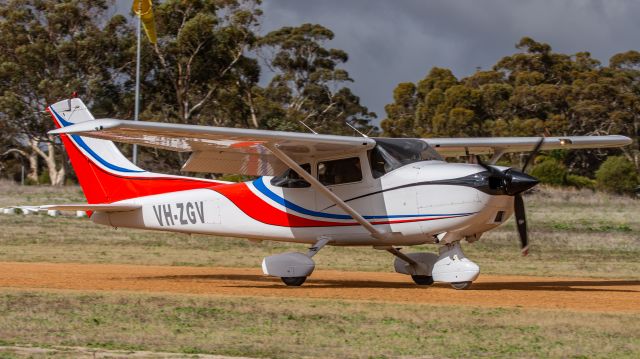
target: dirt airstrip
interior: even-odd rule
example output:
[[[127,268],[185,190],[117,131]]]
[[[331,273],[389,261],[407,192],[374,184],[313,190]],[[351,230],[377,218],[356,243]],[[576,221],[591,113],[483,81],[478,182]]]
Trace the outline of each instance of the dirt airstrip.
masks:
[[[393,273],[349,272],[326,270],[316,270],[302,287],[285,287],[278,279],[263,276],[259,268],[226,268],[159,266],[0,262],[0,287],[27,289],[138,292],[206,295],[213,296],[246,296],[304,298],[319,298],[397,302],[420,304],[477,306],[484,307],[514,307],[579,311],[618,312],[640,312],[640,281],[635,280],[481,275],[469,291],[457,291],[441,283],[430,287],[419,287],[413,284],[409,277]]]

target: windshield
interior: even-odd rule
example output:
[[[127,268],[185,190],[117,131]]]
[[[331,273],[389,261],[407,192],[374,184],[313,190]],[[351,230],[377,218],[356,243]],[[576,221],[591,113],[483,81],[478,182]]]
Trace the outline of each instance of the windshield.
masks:
[[[385,174],[408,164],[420,161],[435,160],[442,160],[441,156],[423,140],[413,139],[387,138],[375,138],[376,146],[369,152],[369,156],[373,177],[378,178]]]

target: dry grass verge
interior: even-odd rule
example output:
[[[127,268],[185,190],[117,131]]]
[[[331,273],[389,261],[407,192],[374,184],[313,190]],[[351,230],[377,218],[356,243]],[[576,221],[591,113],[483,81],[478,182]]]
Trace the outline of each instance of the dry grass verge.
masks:
[[[602,357],[631,358],[640,353],[640,323],[637,316],[618,314],[580,313],[518,309],[484,309],[443,306],[411,305],[329,300],[246,298],[208,298],[185,296],[130,295],[106,293],[32,292],[0,291],[0,337],[3,345],[13,345],[26,342],[41,346],[63,345],[125,350],[146,350],[191,353],[204,353],[258,357],[311,358],[352,358],[418,356],[443,357]]]

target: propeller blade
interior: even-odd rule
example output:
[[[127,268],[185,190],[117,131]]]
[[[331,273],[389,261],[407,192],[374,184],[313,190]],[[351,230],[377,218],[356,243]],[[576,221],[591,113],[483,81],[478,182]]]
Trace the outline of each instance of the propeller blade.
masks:
[[[539,141],[534,148],[528,157],[524,165],[523,166],[521,171],[524,173],[529,165],[538,153],[540,150],[544,142],[545,138],[541,137]]]
[[[476,159],[477,163],[488,171],[493,175],[502,179],[509,179],[509,176],[495,167],[487,164],[482,161],[479,155],[476,155]]]
[[[528,238],[526,217],[524,203],[523,199],[520,193],[514,196],[514,206],[515,218],[518,231],[520,239],[522,255],[524,256],[528,255]]]
[[[487,170],[491,172],[492,171],[491,167],[482,161],[479,155],[475,155],[476,159],[477,164],[478,164]]]

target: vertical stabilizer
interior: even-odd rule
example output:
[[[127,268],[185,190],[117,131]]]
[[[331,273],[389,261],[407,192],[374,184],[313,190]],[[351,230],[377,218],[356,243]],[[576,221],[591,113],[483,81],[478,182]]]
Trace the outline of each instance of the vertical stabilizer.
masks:
[[[89,203],[107,203],[137,197],[183,190],[216,186],[222,182],[187,177],[166,175],[148,172],[135,165],[124,156],[112,141],[73,135],[62,134],[61,138],[84,193]],[[58,102],[48,107],[57,128],[66,127],[77,123],[95,120],[81,99],[73,98]]]

